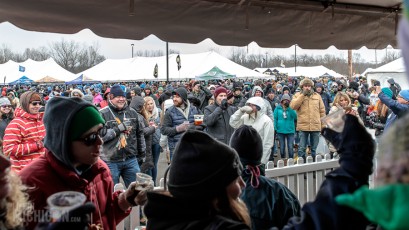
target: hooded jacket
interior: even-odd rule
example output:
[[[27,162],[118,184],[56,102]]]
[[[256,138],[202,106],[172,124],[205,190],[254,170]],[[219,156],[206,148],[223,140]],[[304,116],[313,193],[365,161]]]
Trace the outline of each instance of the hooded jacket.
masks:
[[[146,148],[144,136],[143,129],[139,127],[138,117],[138,113],[133,109],[126,105],[120,110],[115,107],[110,101],[108,106],[100,110],[102,116],[106,122],[105,124],[108,129],[106,135],[102,137],[103,141],[104,141],[102,159],[107,162],[115,162],[124,161],[132,157],[137,157],[139,160],[145,157]],[[131,123],[132,128],[131,132],[126,139],[127,144],[125,148],[118,149],[117,144],[119,140],[120,136],[115,133],[114,129],[119,125],[115,118],[119,119],[121,123],[128,119]]]
[[[140,96],[135,96],[132,100],[130,106],[131,108],[135,109],[138,113],[138,120],[140,129],[142,129],[144,134],[146,150],[146,156],[145,160],[142,164],[141,167],[141,172],[144,173],[149,172],[147,171],[151,169],[154,167],[152,153],[152,142],[153,134],[155,133],[155,129],[153,126],[149,126],[149,122],[145,119],[141,113],[141,111],[143,108],[145,102],[143,98]]]
[[[121,192],[113,193],[113,181],[108,167],[102,160],[98,160],[95,164],[78,171],[73,165],[71,159],[69,135],[69,128],[74,115],[79,111],[87,107],[92,105],[85,101],[79,98],[63,98],[55,97],[47,105],[47,111],[54,110],[44,117],[45,123],[54,127],[47,129],[47,134],[45,140],[45,145],[48,150],[45,154],[40,157],[28,167],[21,171],[20,176],[24,184],[34,188],[29,190],[30,199],[33,201],[35,210],[45,210],[47,206],[46,199],[52,194],[63,191],[76,191],[84,193],[89,201],[93,202],[96,207],[96,211],[93,214],[94,223],[102,223],[104,229],[115,229],[117,223],[127,216],[130,212],[123,212],[118,205],[118,197]],[[54,119],[51,117],[63,117],[66,119]],[[63,110],[53,108],[60,108],[62,105],[65,109]],[[30,223],[34,226],[28,228],[34,227],[35,223]]]
[[[37,158],[45,153],[45,149],[42,143],[45,135],[45,128],[42,120],[44,113],[32,114],[28,113],[29,102],[30,98],[34,92],[26,94],[21,100],[22,106],[15,110],[15,117],[9,124],[5,130],[5,133],[3,141],[3,151],[5,156],[9,157],[12,164],[12,169],[18,172]]]
[[[261,98],[263,98],[264,100],[265,105],[264,105],[262,110],[264,114],[266,114],[273,122],[274,118],[273,115],[273,111],[271,105],[269,101],[265,99],[264,98],[264,92],[260,86],[255,86],[252,91],[251,95],[251,99],[255,95],[256,91],[260,91],[262,93]],[[245,97],[244,96],[241,102],[240,101],[239,107],[243,107],[247,102],[249,99]]]
[[[245,114],[240,109],[235,112],[230,118],[229,124],[235,129],[239,128],[242,124],[252,126],[260,135],[262,140],[263,146],[263,155],[261,161],[265,165],[268,161],[271,153],[271,149],[274,144],[274,125],[273,121],[268,116],[263,113],[263,111],[265,104],[264,99],[260,97],[252,97],[246,102],[256,105],[260,107],[260,111],[257,111],[257,113]]]

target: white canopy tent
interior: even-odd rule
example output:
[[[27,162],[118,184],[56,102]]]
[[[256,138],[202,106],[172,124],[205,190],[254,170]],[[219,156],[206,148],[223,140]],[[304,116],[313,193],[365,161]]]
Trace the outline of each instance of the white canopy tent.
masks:
[[[409,89],[409,85],[407,77],[403,58],[400,58],[393,61],[375,69],[368,70],[366,74],[368,83],[371,83],[372,80],[376,80],[380,81],[381,85],[381,87],[388,87],[389,85],[387,81],[388,79],[393,78],[395,82],[396,82],[400,85],[402,89]]]
[[[101,63],[81,73],[88,78],[104,82],[107,81],[120,81],[157,80],[163,81],[166,80],[166,56],[162,56],[158,57],[137,57],[129,59],[108,59]],[[215,66],[228,73],[236,75],[239,78],[264,78],[268,76],[242,66],[220,55],[213,51],[194,54],[179,54],[181,63],[181,68],[178,72],[176,58],[178,54],[173,54],[169,55],[169,80],[185,79],[189,79],[208,71]],[[156,79],[153,74],[156,63],[158,66],[158,76]]]
[[[34,81],[36,81],[48,77],[48,79],[52,78],[62,82],[66,80],[75,78],[75,74],[72,73],[66,70],[59,65],[51,58],[44,61],[36,61],[29,59],[23,62],[19,63],[12,61],[11,60],[3,64],[0,64],[0,76],[5,77],[5,82],[4,79],[0,79],[1,83],[7,84],[25,76]]]
[[[285,68],[280,67],[260,68],[256,68],[255,71],[262,73],[266,72],[268,70],[273,71],[275,70],[282,74],[286,74],[289,76],[294,77],[298,77],[303,76],[311,78],[317,78],[326,74],[326,75],[330,75],[339,78],[343,77],[344,76],[332,70],[325,67],[326,66],[319,65],[321,66],[311,66],[307,67],[299,66],[295,67]]]

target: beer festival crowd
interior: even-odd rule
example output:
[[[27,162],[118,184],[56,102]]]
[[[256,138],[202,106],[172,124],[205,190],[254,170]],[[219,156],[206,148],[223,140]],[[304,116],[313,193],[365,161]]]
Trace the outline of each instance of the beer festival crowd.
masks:
[[[409,89],[404,89],[391,77],[383,88],[378,80],[368,82],[364,76],[349,78],[322,77],[314,79],[279,75],[274,78],[244,80],[240,79],[197,81],[94,83],[86,85],[28,85],[6,86],[2,88],[0,102],[0,133],[2,153],[0,157],[0,229],[113,229],[136,208],[141,208],[141,223],[148,229],[391,229],[407,229],[409,225],[407,215],[409,184],[408,130]],[[266,164],[272,161],[302,158],[304,163],[308,154],[314,158],[322,153],[317,149],[327,149],[331,157],[339,156],[339,167],[328,173],[314,200],[301,206],[296,196],[285,185],[265,176]],[[54,202],[61,206],[68,205],[72,200],[62,198],[50,201],[49,197],[63,191],[79,192],[84,199],[78,206],[54,218],[49,207]],[[343,113],[344,128],[337,131],[323,124],[323,118],[334,113]],[[408,21],[404,20],[399,29],[403,55],[407,64],[405,44],[409,39]],[[159,175],[158,163],[162,153],[168,164],[165,175]],[[152,181],[142,185],[138,180],[140,173],[149,175]],[[368,179],[375,169],[375,187],[370,189]],[[165,178],[165,187],[159,187],[159,178]],[[375,129],[375,141],[367,129]],[[374,169],[375,158],[378,163]]]

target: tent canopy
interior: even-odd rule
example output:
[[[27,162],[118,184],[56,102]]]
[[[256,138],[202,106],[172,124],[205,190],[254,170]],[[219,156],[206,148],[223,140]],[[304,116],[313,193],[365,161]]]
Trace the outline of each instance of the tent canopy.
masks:
[[[47,76],[45,77],[44,77],[35,81],[35,82],[40,83],[62,83],[65,81],[58,79],[48,76]]]
[[[340,49],[358,49],[364,46],[371,48],[383,48],[390,44],[396,48],[396,40],[395,29],[402,10],[402,0],[271,0],[267,1],[255,0],[180,0],[176,1],[162,0],[103,0],[88,0],[84,1],[72,0],[59,0],[57,5],[54,0],[42,0],[38,1],[26,0],[5,0],[0,2],[0,22],[7,21],[23,29],[44,32],[51,32],[71,34],[88,28],[98,35],[104,37],[132,39],[139,40],[153,34],[165,41],[172,42],[197,43],[209,37],[219,45],[244,46],[255,40],[261,47],[288,47],[297,43],[301,48],[323,49],[333,45]]]
[[[198,80],[218,80],[234,78],[236,77],[236,75],[225,72],[216,66],[213,67],[213,68],[205,73],[202,74],[195,77]]]
[[[79,84],[90,83],[94,83],[99,82],[99,81],[88,78],[82,74],[80,76],[70,81],[64,82],[67,84]]]
[[[381,87],[388,87],[389,85],[390,84],[386,81],[392,78],[400,85],[402,89],[409,89],[409,83],[406,75],[406,71],[403,58],[399,58],[391,62],[379,67],[375,69],[373,69],[367,70],[366,74],[368,83],[372,83],[373,80],[377,80],[381,83]]]
[[[108,59],[97,65],[81,73],[88,78],[105,82],[106,81],[133,81],[142,80],[161,81],[166,80],[166,56],[162,56],[158,57],[138,57],[127,59]],[[196,78],[194,77],[208,71],[216,65],[224,71],[235,75],[240,78],[265,78],[265,75],[242,66],[220,55],[213,51],[194,54],[175,54],[169,55],[169,80]],[[158,76],[156,79],[153,74],[156,64],[158,65]],[[181,64],[181,68],[178,70],[176,59],[178,55],[180,58]]]
[[[64,82],[63,78],[64,79],[72,79],[76,76],[74,74],[66,70],[59,65],[51,58],[43,61],[36,61],[29,59],[23,62],[19,63],[12,61],[11,60],[3,64],[0,64],[0,76],[6,76],[5,82],[6,84],[15,81],[23,76],[25,76],[37,82],[45,82],[42,80],[48,80],[52,79],[57,80],[54,82]]]
[[[34,83],[35,82],[31,79],[25,76],[22,76],[22,77],[14,81],[9,83],[9,85],[17,85],[22,84],[26,85]]]
[[[325,66],[319,65],[321,66],[297,66],[296,68],[292,67],[286,68],[279,67],[261,68],[257,68],[253,70],[263,73],[269,70],[270,70],[270,72],[276,73],[287,74],[288,76],[295,77],[303,76],[311,78],[317,78],[323,76],[330,76],[338,78],[344,77],[342,75],[332,70],[325,67]]]

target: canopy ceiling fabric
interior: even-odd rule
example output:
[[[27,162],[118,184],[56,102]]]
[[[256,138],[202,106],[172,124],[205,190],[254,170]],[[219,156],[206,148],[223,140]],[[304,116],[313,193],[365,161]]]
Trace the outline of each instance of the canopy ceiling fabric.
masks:
[[[103,37],[133,39],[139,40],[153,34],[165,41],[172,42],[197,43],[207,38],[211,38],[215,42],[220,45],[244,46],[253,41],[257,42],[261,47],[287,47],[297,44],[302,48],[311,49],[325,49],[332,45],[340,49],[358,49],[364,46],[371,48],[384,48],[389,44],[396,47],[396,27],[401,11],[402,0],[243,0],[180,0],[176,1],[164,0],[61,0],[57,1],[51,0],[0,0],[0,22],[7,21],[23,29],[44,32],[52,32],[69,34],[78,32],[83,29],[88,28],[98,35]]]

